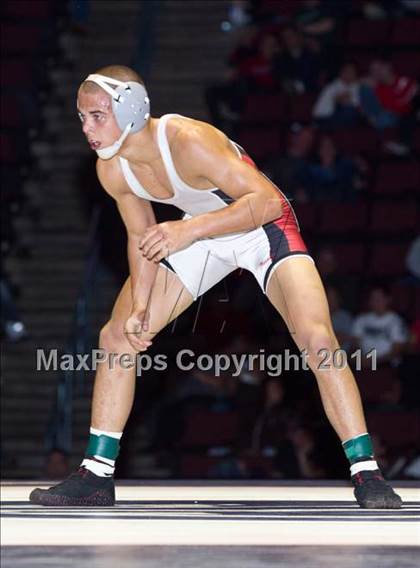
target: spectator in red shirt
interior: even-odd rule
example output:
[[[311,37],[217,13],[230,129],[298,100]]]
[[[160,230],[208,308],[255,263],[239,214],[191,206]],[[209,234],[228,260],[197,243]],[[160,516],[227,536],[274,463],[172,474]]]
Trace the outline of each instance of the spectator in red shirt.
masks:
[[[262,37],[257,54],[244,60],[238,68],[238,73],[239,77],[247,81],[251,90],[260,90],[264,91],[273,90],[275,86],[272,70],[272,64],[274,56],[279,52],[279,43],[277,39],[274,35],[267,35]]]
[[[362,109],[373,126],[379,130],[395,127],[399,127],[400,142],[387,142],[385,148],[394,153],[402,155],[408,153],[410,148],[415,120],[414,115],[419,106],[418,85],[415,80],[398,74],[394,69],[391,63],[383,59],[377,59],[372,62],[369,74],[361,88],[360,95]]]
[[[417,317],[417,318],[412,324],[410,328],[410,340],[409,349],[410,349],[415,353],[419,353],[420,355],[420,317]]]
[[[229,60],[231,68],[226,81],[208,88],[205,94],[211,120],[215,126],[234,136],[233,125],[239,120],[248,92],[265,92],[275,89],[276,85],[272,74],[273,60],[279,49],[279,43],[276,37],[270,34],[262,36],[258,43],[254,27],[249,30],[245,35],[244,39],[238,47],[232,54]]]
[[[413,100],[418,92],[418,86],[415,80],[404,76],[398,75],[389,62],[382,60],[377,60],[372,63],[370,73],[375,82],[374,90],[379,101],[383,108],[394,113],[400,117],[411,113],[413,109]]]

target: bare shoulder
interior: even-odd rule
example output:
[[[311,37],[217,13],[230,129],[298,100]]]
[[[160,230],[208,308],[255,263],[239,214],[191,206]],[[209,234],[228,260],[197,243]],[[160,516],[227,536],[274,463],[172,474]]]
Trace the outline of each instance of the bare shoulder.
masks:
[[[122,173],[118,158],[118,156],[109,160],[104,160],[98,159],[96,163],[96,169],[99,180],[104,190],[117,200],[122,194],[131,192]]]
[[[175,117],[168,124],[168,140],[174,157],[180,161],[189,160],[191,163],[191,158],[197,158],[210,152],[216,154],[232,152],[230,141],[225,134],[210,124],[203,121],[182,117]]]

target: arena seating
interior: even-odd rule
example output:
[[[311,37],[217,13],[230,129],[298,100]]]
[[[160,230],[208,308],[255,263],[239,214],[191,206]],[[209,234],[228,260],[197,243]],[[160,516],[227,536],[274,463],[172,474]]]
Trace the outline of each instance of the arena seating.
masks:
[[[368,426],[373,434],[380,436],[387,446],[392,449],[412,447],[417,447],[420,436],[420,415],[416,412],[392,411],[370,412],[368,416]]]
[[[378,368],[374,373],[370,369],[356,373],[356,377],[363,401],[367,404],[380,404],[386,402],[386,393],[394,388],[395,384],[399,379],[398,373],[394,368],[389,367]]]
[[[234,440],[238,430],[238,417],[236,413],[232,412],[214,412],[207,410],[197,410],[186,415],[184,431],[184,435],[181,441],[181,446],[185,448],[206,447],[228,445]]]

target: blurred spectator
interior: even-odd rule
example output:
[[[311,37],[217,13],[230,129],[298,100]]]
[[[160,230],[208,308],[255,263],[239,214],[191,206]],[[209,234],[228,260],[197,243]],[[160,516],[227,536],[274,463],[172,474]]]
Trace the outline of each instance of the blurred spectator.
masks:
[[[178,370],[170,375],[170,381],[163,400],[160,400],[156,415],[151,418],[155,423],[151,424],[153,443],[153,447],[159,450],[172,450],[183,436],[185,418],[192,409],[211,409],[221,411],[231,408],[231,384],[234,379],[228,381],[221,377],[217,377],[208,372],[203,372],[194,368],[191,372],[182,372]]]
[[[410,352],[416,353],[420,355],[420,317],[419,315],[410,326],[410,339],[409,346]]]
[[[420,283],[420,235],[418,235],[411,244],[407,254],[405,262],[408,271],[413,278],[415,283]]]
[[[324,87],[319,96],[315,104],[313,111],[313,117],[317,121],[318,125],[330,129],[341,127],[352,126],[358,123],[361,117],[360,110],[360,98],[359,93],[360,87],[360,83],[356,66],[352,63],[346,63],[341,68],[338,77]]]
[[[308,428],[301,426],[294,430],[289,434],[289,438],[293,443],[298,463],[300,473],[299,477],[306,479],[320,478],[325,477],[326,473],[325,469],[318,462],[318,456],[319,454],[317,445],[315,441],[314,433]]]
[[[378,400],[379,404],[376,406],[376,410],[385,411],[396,411],[403,410],[402,400],[403,394],[403,389],[401,381],[398,377],[394,377],[392,381],[382,390],[378,396]]]
[[[255,32],[252,27],[245,36],[244,43],[236,49],[229,60],[232,67],[226,82],[209,87],[205,93],[206,100],[212,123],[226,132],[231,132],[232,123],[239,119],[247,94],[251,92],[266,92],[275,89],[276,85],[273,76],[273,60],[279,49],[278,39],[273,35],[264,35],[255,48]]]
[[[235,391],[234,396],[234,407],[239,417],[239,423],[238,436],[235,442],[236,448],[242,450],[247,449],[251,446],[252,433],[262,405],[262,396],[263,386],[262,388],[263,375],[258,371],[243,370],[239,377],[233,378]]]
[[[325,286],[336,286],[338,279],[342,278],[336,274],[337,264],[337,259],[335,253],[329,246],[325,246],[319,250],[317,257],[317,263],[318,270],[321,276]]]
[[[370,352],[375,351],[377,364],[390,363],[394,365],[399,364],[402,353],[408,339],[405,325],[401,317],[390,309],[391,298],[387,290],[382,287],[375,287],[370,291],[368,299],[369,311],[356,317],[353,326],[353,334],[357,347],[361,347],[362,355],[365,356]],[[371,366],[371,360],[367,365]]]
[[[389,141],[385,147],[396,154],[404,154],[408,152],[410,146],[415,123],[414,114],[419,105],[418,85],[415,80],[398,74],[394,69],[391,63],[383,59],[377,59],[371,63],[369,75],[360,89],[360,100],[363,111],[373,126],[379,130],[383,130],[387,128],[398,127],[401,141],[397,142]]]
[[[252,434],[250,451],[254,454],[260,454],[266,457],[275,457],[275,468],[279,477],[296,478],[299,470],[295,453],[292,444],[287,438],[288,426],[293,416],[292,412],[285,403],[285,392],[283,383],[277,379],[270,379],[265,384],[265,398],[261,414],[256,418]]]
[[[246,0],[232,0],[228,9],[228,20],[222,23],[222,27],[223,31],[229,31],[241,28],[249,24],[251,20],[250,9],[250,3]]]
[[[334,3],[318,0],[301,0],[297,4],[298,7],[295,13],[294,20],[299,29],[304,33],[307,38],[311,40],[311,44],[318,49],[331,41],[336,25],[335,15],[333,9]],[[343,8],[346,6],[340,6],[340,10]]]
[[[285,92],[289,94],[301,94],[305,92],[313,92],[319,87],[320,67],[320,62],[318,56],[305,45],[303,36],[294,27],[287,27],[282,30],[281,36],[282,42],[282,48],[279,54],[274,61],[273,72],[275,79]]]
[[[420,0],[386,0],[385,2],[382,0],[365,0],[362,7],[362,13],[367,19],[376,20],[399,17],[409,14],[420,14]]]
[[[349,352],[352,344],[352,335],[353,317],[349,311],[341,307],[341,299],[338,289],[332,286],[329,286],[326,291],[333,327],[341,348]]]
[[[401,116],[410,113],[413,107],[413,101],[418,91],[418,87],[417,83],[414,79],[400,75],[395,70],[391,62],[382,59],[374,61],[371,66],[371,75],[375,83],[375,92],[380,102],[385,109],[395,113],[396,115]]]
[[[361,12],[363,16],[367,19],[372,20],[379,20],[387,18],[387,13],[384,7],[382,2],[378,1],[372,1],[364,0],[361,6]]]
[[[264,386],[264,398],[262,412],[255,422],[252,434],[251,447],[254,451],[261,450],[265,448],[275,448],[278,444],[284,440],[287,424],[290,417],[290,412],[285,405],[285,393],[284,386],[279,379],[269,379]]]
[[[293,198],[299,201],[305,200],[306,196],[303,187],[304,174],[308,159],[313,147],[314,137],[314,130],[310,127],[296,124],[291,127],[288,137],[286,151],[284,155],[268,160],[264,166],[264,170],[266,174],[289,198]]]
[[[326,288],[333,287],[337,289],[343,301],[343,305],[353,310],[355,309],[356,299],[358,287],[358,280],[350,275],[343,275],[338,272],[339,261],[333,249],[327,245],[319,249],[316,258],[316,264],[322,280]],[[340,262],[345,262],[345,259],[340,259]]]
[[[256,92],[260,91],[263,92],[274,90],[275,86],[272,69],[272,61],[279,51],[279,43],[276,37],[270,33],[261,37],[256,54],[245,59],[238,65],[238,80],[245,81],[249,91]]]
[[[306,166],[303,178],[303,183],[306,195],[307,201],[317,201],[330,200],[347,201],[355,198],[357,189],[363,187],[361,164],[353,159],[339,154],[332,138],[324,134],[320,139],[315,159]]]
[[[232,73],[232,69],[239,65],[243,61],[249,57],[253,56],[257,51],[257,47],[260,34],[260,31],[258,27],[253,25],[248,25],[240,33],[237,44],[229,56],[227,63],[228,67],[227,78],[230,78]]]
[[[330,75],[336,69],[338,64],[339,50],[333,48],[335,38],[338,34],[338,18],[342,18],[351,8],[351,3],[347,2],[337,2],[334,0],[300,0],[296,4],[297,8],[294,18],[295,23],[304,36],[306,45],[318,54],[322,62],[323,69]]]
[[[409,14],[416,15],[420,16],[420,0],[396,0],[405,11]]]

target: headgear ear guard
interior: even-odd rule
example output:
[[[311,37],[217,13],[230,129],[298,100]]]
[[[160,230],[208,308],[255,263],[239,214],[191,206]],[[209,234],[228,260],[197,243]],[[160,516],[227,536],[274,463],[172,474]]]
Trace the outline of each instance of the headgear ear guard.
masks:
[[[97,153],[100,158],[106,160],[112,158],[118,151],[129,133],[134,133],[143,129],[147,122],[150,116],[150,101],[145,88],[142,84],[132,81],[124,82],[105,76],[97,74],[91,74],[84,80],[94,82],[106,91],[112,98],[112,109],[118,125],[122,131],[122,133],[118,140],[110,146],[97,150]],[[112,88],[110,85],[116,85]]]

